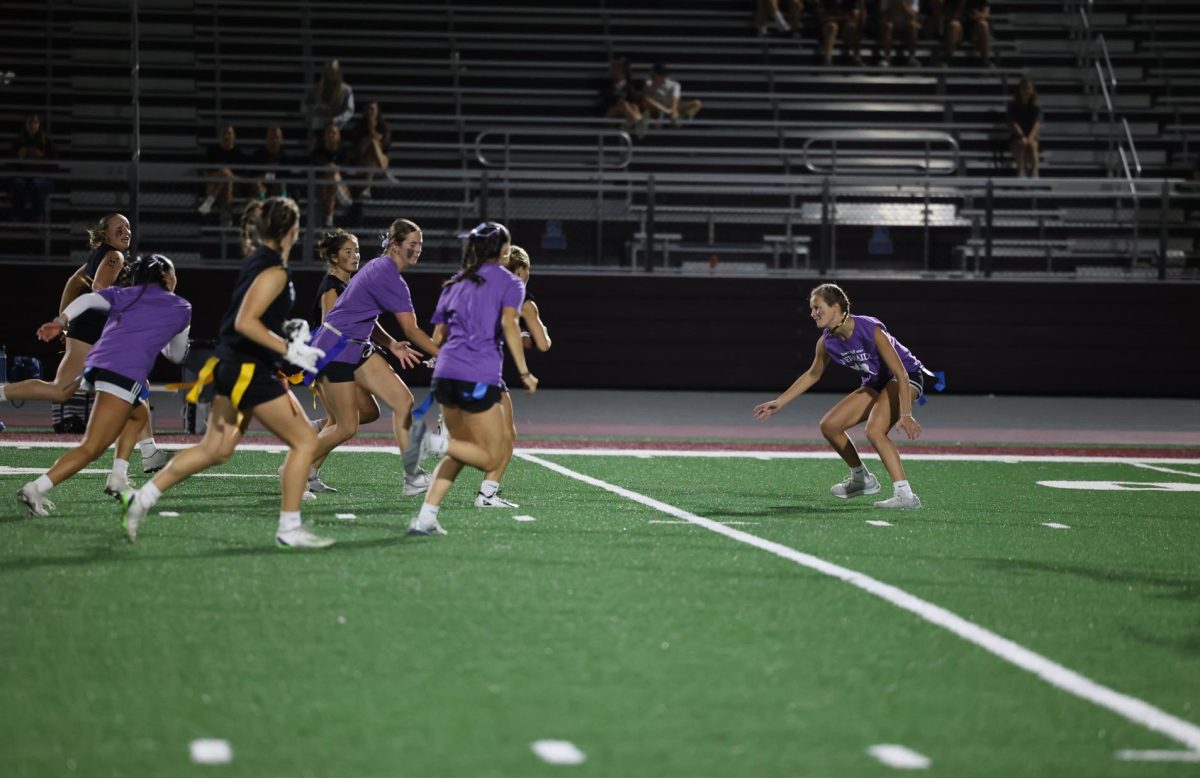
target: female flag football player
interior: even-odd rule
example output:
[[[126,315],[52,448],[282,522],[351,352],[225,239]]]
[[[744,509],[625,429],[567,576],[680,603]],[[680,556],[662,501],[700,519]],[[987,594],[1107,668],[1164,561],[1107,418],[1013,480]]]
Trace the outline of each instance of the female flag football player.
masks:
[[[813,364],[784,392],[774,400],[756,405],[753,416],[760,421],[769,418],[817,383],[831,359],[863,374],[860,387],[837,403],[820,421],[821,433],[850,468],[850,475],[830,489],[833,495],[842,499],[879,493],[878,479],[865,468],[847,431],[865,421],[868,440],[881,458],[893,482],[893,497],[873,503],[876,508],[895,509],[915,509],[923,506],[909,484],[896,446],[889,438],[890,429],[898,425],[911,440],[919,436],[922,428],[913,416],[913,401],[924,396],[924,376],[932,375],[912,353],[889,333],[880,320],[868,316],[850,315],[850,300],[841,288],[833,284],[821,284],[810,294],[810,316],[823,333],[818,340]]]
[[[431,320],[437,325],[434,340],[442,344],[433,373],[432,393],[441,406],[450,440],[440,435],[426,436],[432,452],[443,456],[433,473],[433,482],[417,517],[410,524],[409,535],[445,535],[438,519],[439,506],[465,464],[487,472],[499,467],[504,458],[509,435],[501,403],[502,338],[508,348],[524,385],[532,395],[539,382],[527,369],[518,320],[525,295],[523,282],[506,269],[511,243],[507,228],[497,223],[484,221],[467,234],[462,270],[446,282]]]
[[[86,357],[82,381],[96,393],[96,402],[80,445],[60,457],[49,471],[25,485],[18,493],[18,500],[35,516],[46,516],[54,507],[46,493],[100,457],[127,427],[138,430],[147,422],[148,410],[144,402],[149,372],[159,351],[178,364],[186,356],[191,314],[191,304],[174,294],[177,280],[172,261],[157,254],[133,264],[132,285],[124,288],[112,286],[80,296],[70,303],[59,317],[39,327],[38,337],[48,342],[60,336],[72,323],[92,312],[102,313],[103,331]]]

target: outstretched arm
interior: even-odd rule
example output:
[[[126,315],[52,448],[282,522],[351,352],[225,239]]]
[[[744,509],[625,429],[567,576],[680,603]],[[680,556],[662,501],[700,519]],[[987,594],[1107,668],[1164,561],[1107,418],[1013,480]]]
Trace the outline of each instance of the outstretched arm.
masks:
[[[60,336],[69,327],[69,322],[87,310],[93,309],[108,312],[111,308],[110,302],[102,296],[93,292],[82,295],[76,298],[53,320],[42,325],[37,332],[38,338],[45,342],[49,342]]]
[[[792,385],[774,400],[759,404],[754,409],[754,416],[756,420],[762,421],[776,414],[786,405],[809,389],[820,379],[830,359],[825,349],[823,339],[818,339],[812,364],[809,369],[795,380]]]
[[[411,312],[395,312],[395,316],[400,325],[405,337],[418,349],[432,356],[436,356],[439,350],[438,345],[418,326],[415,314]]]

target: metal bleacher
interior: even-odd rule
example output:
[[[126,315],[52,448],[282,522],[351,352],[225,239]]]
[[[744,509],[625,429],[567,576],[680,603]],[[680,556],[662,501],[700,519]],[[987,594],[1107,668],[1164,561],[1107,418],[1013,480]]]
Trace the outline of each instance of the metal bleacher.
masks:
[[[962,52],[945,67],[934,64],[929,35],[922,36],[921,68],[881,67],[871,58],[872,33],[864,39],[867,67],[819,65],[814,18],[799,36],[757,35],[751,8],[740,0],[584,0],[570,4],[523,0],[511,5],[478,0],[320,2],[316,0],[137,0],[137,14],[100,0],[7,1],[14,79],[1,87],[0,123],[14,128],[27,112],[42,112],[63,158],[47,225],[2,224],[11,235],[0,261],[79,259],[83,225],[102,211],[135,209],[140,244],[198,264],[219,265],[237,260],[235,231],[217,214],[200,216],[200,159],[222,123],[234,123],[243,149],[255,149],[268,126],[281,125],[293,159],[306,159],[310,126],[301,105],[324,60],[338,58],[359,102],[379,101],[393,128],[390,167],[399,183],[377,181],[373,197],[338,213],[339,225],[374,233],[399,215],[421,222],[433,260],[454,263],[457,232],[484,216],[505,219],[525,244],[540,245],[539,265],[712,272],[1029,273],[1196,278],[1197,199],[1188,183],[1197,155],[1200,10],[1188,2],[993,1],[994,68]],[[662,61],[704,109],[682,127],[650,126],[643,138],[630,137],[617,122],[596,117],[597,95],[610,55],[628,56],[638,78]],[[1009,161],[1004,114],[1007,99],[1022,75],[1036,82],[1044,112],[1042,179],[1017,179]],[[310,170],[298,163],[288,187],[306,209],[308,242],[320,227]],[[137,40],[138,79],[132,79],[131,40]]]

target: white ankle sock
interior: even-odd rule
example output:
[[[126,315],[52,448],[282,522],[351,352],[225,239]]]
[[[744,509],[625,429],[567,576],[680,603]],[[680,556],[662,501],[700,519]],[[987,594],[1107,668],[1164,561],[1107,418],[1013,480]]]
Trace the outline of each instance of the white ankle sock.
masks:
[[[33,481],[34,488],[41,494],[45,495],[55,486],[45,473]]]
[[[868,474],[868,471],[864,465],[859,465],[861,466],[851,468],[851,474],[854,479],[859,480],[865,480]]]
[[[152,456],[156,453],[157,447],[152,436],[137,442],[137,443],[141,456],[145,458]]]
[[[908,497],[913,495],[908,479],[894,482],[894,490],[897,495]]]
[[[113,458],[112,475],[128,480],[129,461],[125,459]]]
[[[153,481],[147,481],[137,492],[137,500],[139,504],[144,510],[149,511],[155,504],[162,495],[161,491],[156,487]]]
[[[300,511],[281,511],[280,514],[278,532],[284,532],[296,529],[302,525]]]
[[[499,489],[499,482],[492,480],[484,480],[481,484],[479,492],[485,497],[490,498],[496,495]]]
[[[418,522],[422,524],[426,524],[437,521],[440,506],[432,505],[428,503],[423,503],[418,515]]]
[[[429,440],[431,441],[430,448],[431,452],[437,456],[441,456],[446,454],[450,440],[448,436],[444,434],[430,435]]]

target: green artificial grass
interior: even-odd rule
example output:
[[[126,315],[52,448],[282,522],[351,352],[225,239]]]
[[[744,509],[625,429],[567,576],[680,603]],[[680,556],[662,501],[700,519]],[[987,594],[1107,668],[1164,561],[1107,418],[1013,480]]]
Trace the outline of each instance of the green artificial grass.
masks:
[[[400,497],[399,460],[388,453],[334,453],[321,475],[341,491],[304,506],[305,519],[339,542],[329,551],[297,552],[273,548],[279,454],[241,452],[218,472],[263,476],[194,478],[165,495],[131,547],[125,541],[100,475],[80,475],[51,493],[59,508],[51,518],[28,518],[10,497],[0,523],[0,767],[2,775],[481,776],[871,776],[893,773],[865,752],[874,743],[900,743],[933,759],[928,774],[952,776],[1167,776],[1196,774],[1197,765],[1128,763],[1113,758],[1118,749],[1183,749],[1177,742],[1065,692],[926,621],[842,582],[697,526],[661,512],[517,458],[503,484],[517,512],[470,508],[480,475],[466,471],[441,510],[447,538],[407,538],[403,533],[420,500]],[[1039,480],[1189,481],[1189,477],[1110,463],[910,461],[908,476],[928,507],[916,512],[887,512],[827,495],[845,469],[834,460],[546,455],[542,458],[900,587],[1104,684],[1191,722],[1200,721],[1200,492],[1058,490],[1036,485]],[[529,748],[538,739],[570,740],[588,756],[580,767],[545,765]],[[195,738],[226,738],[235,755],[227,766],[193,766],[187,746]],[[0,463],[9,467],[47,467],[58,451],[0,449]],[[9,496],[33,475],[0,475]],[[1196,464],[1171,464],[1170,469],[1200,474]]]

